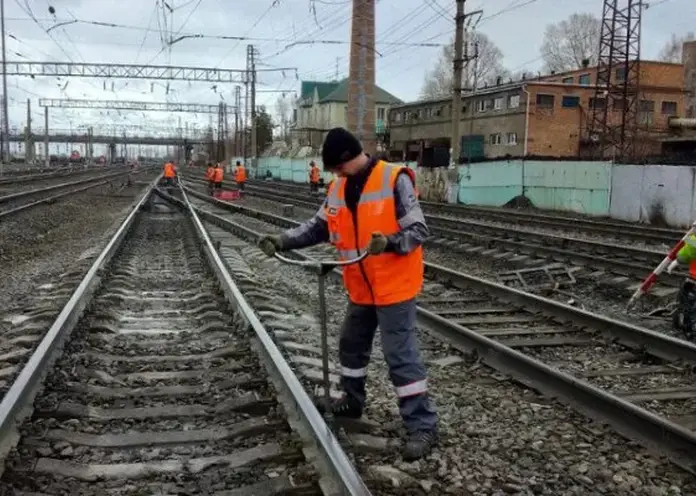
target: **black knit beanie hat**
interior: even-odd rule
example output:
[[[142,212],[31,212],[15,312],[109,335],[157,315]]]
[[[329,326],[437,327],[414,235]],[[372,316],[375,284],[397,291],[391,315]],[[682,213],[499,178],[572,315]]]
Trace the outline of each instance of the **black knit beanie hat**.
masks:
[[[335,169],[340,165],[357,157],[363,150],[359,140],[351,133],[346,129],[338,127],[330,130],[327,134],[322,147],[322,159],[324,169],[330,170]]]

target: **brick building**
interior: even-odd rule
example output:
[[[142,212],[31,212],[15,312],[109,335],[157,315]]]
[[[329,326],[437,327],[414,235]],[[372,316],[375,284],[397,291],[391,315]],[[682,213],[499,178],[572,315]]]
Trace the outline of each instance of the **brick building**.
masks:
[[[588,139],[588,126],[594,106],[604,105],[603,99],[594,101],[597,67],[585,67],[578,70],[507,83],[500,80],[498,84],[464,95],[460,128],[462,140],[462,156],[475,159],[511,156],[527,156],[571,157],[583,154],[583,143]],[[393,159],[417,160],[424,165],[447,165],[449,158],[451,123],[451,98],[413,102],[391,107],[389,115],[390,154]],[[641,131],[655,147],[645,149],[645,153],[652,153],[659,148],[660,139],[669,135],[669,117],[686,115],[685,69],[683,64],[641,61],[641,89],[638,120]],[[612,76],[618,82],[625,75],[620,67]],[[610,112],[610,119],[620,119],[621,111]]]

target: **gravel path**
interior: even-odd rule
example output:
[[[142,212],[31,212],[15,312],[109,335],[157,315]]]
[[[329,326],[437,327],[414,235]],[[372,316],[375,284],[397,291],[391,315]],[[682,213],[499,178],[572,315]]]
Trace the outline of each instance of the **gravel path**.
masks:
[[[611,430],[590,422],[567,408],[507,381],[494,371],[469,359],[423,332],[419,332],[423,357],[428,362],[431,390],[441,417],[442,445],[426,460],[408,464],[398,460],[398,454],[394,453],[390,462],[419,481],[428,494],[487,495],[514,494],[583,495],[595,494],[618,495],[666,495],[689,494],[696,490],[692,479],[671,465],[649,455],[642,448],[615,435]],[[288,305],[288,295],[292,295],[293,308],[287,310],[288,314],[310,316],[316,312],[315,277],[301,270],[264,259],[254,247],[238,250],[239,255],[253,269],[256,283],[266,291],[273,290],[284,306]],[[367,413],[372,420],[384,425],[399,424],[392,387],[388,379],[377,338],[370,371]],[[345,295],[338,284],[332,284],[327,294],[330,328],[334,345],[345,306]],[[277,227],[240,215],[225,216],[251,228],[277,233]],[[449,290],[437,284],[428,284],[427,294],[446,296]],[[307,344],[318,346],[318,333],[303,333],[302,338]],[[436,361],[448,357],[459,362],[448,366],[436,365]],[[363,463],[375,463],[374,458],[366,458]],[[265,211],[273,210],[267,201]],[[254,201],[244,200],[248,207]]]
[[[40,205],[6,219],[0,224],[0,264],[3,268],[3,276],[0,283],[0,315],[15,308],[26,306],[26,299],[38,285],[54,282],[59,275],[65,272],[88,250],[94,246],[96,240],[112,225],[121,221],[125,210],[155,175],[151,173],[134,176],[137,183],[118,191],[120,181],[114,181],[113,188],[106,186],[100,189],[86,190],[73,197],[62,199],[51,205]]]

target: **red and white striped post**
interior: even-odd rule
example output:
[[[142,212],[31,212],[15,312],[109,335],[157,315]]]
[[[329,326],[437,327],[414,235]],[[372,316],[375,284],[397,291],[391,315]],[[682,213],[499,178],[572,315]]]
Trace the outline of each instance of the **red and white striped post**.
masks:
[[[667,255],[643,282],[640,287],[636,290],[627,303],[627,308],[628,308],[643,295],[649,291],[656,281],[659,275],[672,264],[676,262],[677,255],[679,251],[686,243],[688,237],[696,233],[696,221],[677,244],[669,251]]]

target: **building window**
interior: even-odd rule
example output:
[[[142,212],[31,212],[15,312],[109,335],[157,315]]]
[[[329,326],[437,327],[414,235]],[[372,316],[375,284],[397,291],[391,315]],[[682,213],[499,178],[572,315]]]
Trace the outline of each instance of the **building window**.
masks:
[[[654,113],[650,111],[641,111],[638,115],[638,120],[641,125],[649,126],[653,124],[653,117]]]
[[[478,100],[476,103],[476,111],[480,113],[483,112],[485,112],[486,108],[486,105],[485,100]]]
[[[391,116],[392,118],[391,120],[394,122],[400,122],[401,120],[401,113],[399,112],[392,112]]]
[[[503,107],[503,98],[501,97],[495,97],[493,105],[495,110],[501,110]]]
[[[661,113],[664,115],[672,116],[677,115],[677,103],[673,101],[663,101],[661,105]]]
[[[616,82],[623,82],[626,80],[626,76],[627,72],[625,67],[620,67],[622,68],[617,68],[615,71],[615,78]]]
[[[517,133],[511,132],[513,133],[507,133],[507,145],[511,146],[516,145],[517,145]]]
[[[579,107],[580,103],[580,97],[578,96],[563,96],[562,99],[562,107],[567,108],[574,108]]]
[[[639,103],[639,110],[642,112],[654,112],[655,108],[655,102],[651,100],[640,100]]]
[[[542,108],[554,108],[555,99],[554,95],[544,94],[536,94],[536,103],[537,107]]]
[[[384,120],[385,116],[385,108],[382,107],[377,109],[377,119],[382,120]]]
[[[515,108],[519,107],[520,103],[520,96],[518,95],[510,95],[508,99],[508,108]]]
[[[626,100],[622,98],[618,99],[613,100],[613,110],[619,111],[624,109],[626,105]]]
[[[572,84],[574,83],[574,79],[571,75],[571,77],[566,77],[562,79],[562,83],[565,84]]]
[[[590,85],[591,83],[591,78],[590,74],[583,74],[579,76],[579,84],[582,85]]]
[[[589,107],[592,109],[604,109],[606,106],[606,99],[604,98],[590,98],[589,101]]]
[[[494,133],[496,134],[491,134],[489,137],[489,143],[492,145],[499,145],[502,143],[501,134],[499,133]]]

